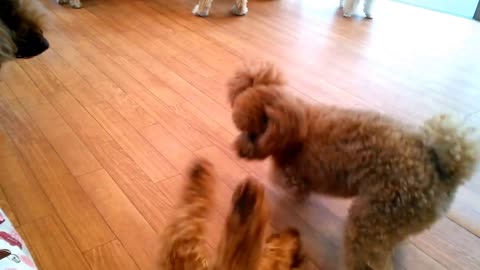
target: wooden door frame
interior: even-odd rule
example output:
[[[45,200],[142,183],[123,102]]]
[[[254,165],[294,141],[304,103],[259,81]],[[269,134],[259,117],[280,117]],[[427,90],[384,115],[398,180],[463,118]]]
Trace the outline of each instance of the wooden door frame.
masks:
[[[473,18],[476,20],[480,21],[480,4],[480,0],[479,1],[479,2],[478,2],[476,10]]]

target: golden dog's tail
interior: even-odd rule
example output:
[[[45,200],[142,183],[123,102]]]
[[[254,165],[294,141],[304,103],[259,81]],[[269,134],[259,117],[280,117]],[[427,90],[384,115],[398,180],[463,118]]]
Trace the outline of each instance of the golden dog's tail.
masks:
[[[260,85],[276,85],[281,86],[286,84],[286,81],[283,77],[282,73],[278,70],[277,70],[273,64],[266,62],[256,64],[246,65],[237,71],[233,77],[228,83],[229,96],[229,100],[232,105],[233,102],[238,95],[249,88]]]
[[[206,226],[208,217],[213,208],[215,194],[214,193],[215,178],[212,164],[206,160],[202,159],[196,159],[192,163],[188,172],[187,181],[183,190],[181,199],[178,206],[175,209],[175,215],[167,226],[163,232],[161,245],[159,255],[159,269],[192,269],[205,270],[209,269],[206,236]]]
[[[188,171],[188,182],[185,187],[182,197],[182,205],[187,208],[188,215],[194,216],[197,218],[207,218],[210,213],[214,203],[214,198],[215,174],[213,166],[208,160],[199,158],[194,160]]]
[[[473,137],[474,131],[472,128],[466,128],[459,124],[454,122],[451,117],[444,115],[438,115],[426,121],[423,126],[422,130],[424,138],[424,143],[433,150],[434,162],[441,179],[450,182],[456,186],[462,184],[471,178],[474,172],[479,159],[479,151],[477,143]]]

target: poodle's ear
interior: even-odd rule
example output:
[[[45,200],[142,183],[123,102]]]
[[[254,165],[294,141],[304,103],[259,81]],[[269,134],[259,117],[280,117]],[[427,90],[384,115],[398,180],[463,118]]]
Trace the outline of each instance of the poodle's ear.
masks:
[[[254,136],[264,132],[267,126],[267,119],[265,111],[265,103],[272,99],[271,95],[271,91],[261,91],[258,89],[247,91],[239,94],[234,103],[232,110],[232,118],[234,123],[239,130],[247,133]]]
[[[259,63],[258,64],[246,65],[235,73],[234,77],[229,80],[228,85],[228,97],[232,107],[234,102],[238,96],[240,94],[249,88],[256,86],[263,85],[267,86],[272,85],[282,85],[286,84],[282,74],[275,68],[273,64],[267,62]]]

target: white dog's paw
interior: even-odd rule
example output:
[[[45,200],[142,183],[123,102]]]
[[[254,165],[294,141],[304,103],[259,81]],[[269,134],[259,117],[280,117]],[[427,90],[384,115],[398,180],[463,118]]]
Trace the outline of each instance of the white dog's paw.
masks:
[[[60,4],[65,4],[69,3],[69,0],[57,0],[57,3]]]
[[[371,19],[373,19],[373,15],[370,13],[365,13],[366,18]]]
[[[247,14],[248,12],[248,8],[245,4],[245,6],[240,6],[240,7],[236,5],[234,5],[231,10],[232,14],[239,16],[243,16]]]
[[[199,5],[197,4],[192,11],[193,14],[200,17],[208,17],[209,13],[209,8],[207,7],[203,8],[203,10],[201,10]]]
[[[344,12],[343,15],[343,17],[349,18],[353,15],[352,14],[348,12]]]
[[[69,2],[71,7],[73,8],[77,8],[77,9],[82,7],[82,5],[81,0],[70,0]]]

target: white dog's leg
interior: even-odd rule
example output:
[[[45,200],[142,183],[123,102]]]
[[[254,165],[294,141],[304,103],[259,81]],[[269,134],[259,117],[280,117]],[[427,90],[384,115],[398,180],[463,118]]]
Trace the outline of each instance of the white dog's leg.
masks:
[[[81,8],[82,6],[81,0],[70,0],[69,3],[72,8]]]
[[[241,16],[245,15],[248,13],[247,0],[236,0],[236,1],[234,5],[231,10],[231,11],[234,15]]]
[[[364,8],[364,12],[367,18],[371,19],[372,17],[373,19],[372,11],[372,7],[375,1],[376,0],[365,0]]]
[[[68,4],[73,8],[81,8],[82,6],[81,0],[57,0],[57,3],[60,4]]]
[[[201,17],[206,17],[210,14],[209,13],[213,0],[199,0],[198,4],[195,6],[192,12],[195,15]]]
[[[355,11],[358,5],[359,1],[360,0],[345,0],[344,7],[343,6],[344,12],[343,16],[346,17],[351,17],[352,15]]]
[[[344,7],[344,0],[340,0],[339,3],[339,7],[342,8]]]

